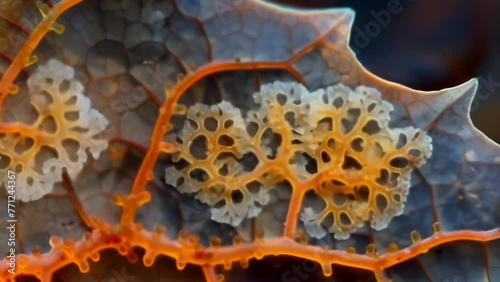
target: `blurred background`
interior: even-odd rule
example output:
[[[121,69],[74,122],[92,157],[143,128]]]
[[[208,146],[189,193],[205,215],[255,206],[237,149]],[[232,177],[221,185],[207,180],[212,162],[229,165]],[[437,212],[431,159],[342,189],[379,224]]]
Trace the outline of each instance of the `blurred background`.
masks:
[[[382,78],[419,90],[436,90],[456,86],[474,77],[479,78],[479,88],[472,106],[471,116],[476,127],[500,144],[500,25],[497,20],[500,9],[500,1],[492,0],[444,0],[440,1],[424,0],[373,0],[369,1],[353,0],[268,0],[267,2],[278,3],[307,9],[349,7],[357,11],[350,44],[364,67]],[[384,17],[392,4],[397,8],[397,13]],[[372,21],[378,22],[379,30],[370,30],[373,26]]]

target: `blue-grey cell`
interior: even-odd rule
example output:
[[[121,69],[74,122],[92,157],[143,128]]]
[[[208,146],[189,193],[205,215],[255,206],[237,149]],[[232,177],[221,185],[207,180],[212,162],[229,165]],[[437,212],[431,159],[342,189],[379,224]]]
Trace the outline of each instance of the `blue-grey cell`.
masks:
[[[214,1],[200,1],[193,6],[198,7],[198,13],[194,16],[199,20],[203,22],[209,19],[217,17],[222,21],[225,13],[232,10],[228,4],[227,5],[228,1],[222,0],[216,0]]]
[[[90,48],[84,41],[79,32],[74,28],[70,25],[68,25],[64,34],[60,36],[56,37],[56,42],[61,45],[66,46],[62,50],[65,56],[73,59],[75,63],[80,64],[86,63],[85,58]]]
[[[430,130],[428,133],[432,140],[433,149],[431,158],[420,169],[420,170],[427,180],[432,185],[453,183],[459,179],[464,159],[464,146],[462,140],[457,136],[448,134],[438,130]]]
[[[416,259],[412,259],[408,261],[403,262],[387,269],[386,271],[388,275],[393,282],[427,282],[429,281],[424,270]]]
[[[148,41],[153,40],[155,34],[151,28],[141,23],[136,22],[128,25],[125,34],[125,36],[123,44],[129,48],[134,46],[144,41]]]
[[[396,127],[401,128],[409,126],[413,126],[413,121],[408,117],[408,113],[407,112],[403,106],[397,103],[392,103],[394,108],[394,109],[390,114],[389,127],[394,128]]]
[[[232,35],[241,31],[242,29],[241,18],[239,14],[235,13],[229,13],[225,14],[223,19],[216,17],[211,18],[204,21],[203,25],[205,29],[207,35],[209,39],[213,44],[218,44],[217,40],[221,40],[221,39]]]
[[[128,53],[124,45],[118,41],[105,40],[95,45],[89,52],[87,59],[87,68],[93,77],[100,78],[118,75],[127,71],[129,67]]]
[[[190,66],[200,66],[207,63],[209,60],[208,47],[206,39],[203,35],[202,31],[196,23],[183,17],[179,14],[173,14],[170,19],[170,31],[165,40],[166,47],[179,58],[186,68]]]
[[[140,3],[139,1],[131,0],[124,0],[122,4],[123,6],[123,12],[126,19],[129,23],[135,22],[139,20],[140,8]]]
[[[130,60],[132,66],[139,64],[147,64],[151,62],[154,62],[162,58],[167,55],[167,51],[165,45],[163,43],[147,41],[140,43],[130,50]]]
[[[101,5],[102,10],[107,11],[114,11],[121,10],[122,8],[122,0],[109,0],[107,1],[102,1]]]
[[[323,75],[327,72],[328,68],[320,54],[316,52],[312,52],[303,56],[293,63],[293,68],[304,78],[307,88],[311,91],[315,90],[319,88],[332,85],[329,83],[325,86],[325,81]]]
[[[263,24],[261,20],[258,20],[253,12],[242,12],[240,15],[242,23],[241,27],[241,31],[245,34],[255,39],[256,38],[261,34],[262,28],[262,24]]]
[[[176,59],[169,54],[166,55],[158,59],[145,60],[143,63],[137,62],[133,64],[130,70],[130,74],[135,78],[140,85],[153,93],[160,102],[165,100],[165,91],[164,86],[166,82],[173,84],[177,82],[178,75],[183,73],[182,67],[178,65]]]
[[[181,12],[189,16],[193,17],[197,17],[197,16],[200,11],[200,5],[201,7],[200,1],[196,0],[186,0],[184,1],[176,1],[177,7]]]
[[[462,172],[461,183],[465,190],[469,192],[474,192],[479,193],[486,190],[497,191],[498,187],[498,183],[500,183],[500,173],[498,173],[499,165],[494,164],[490,164],[479,162],[468,162],[464,167]]]
[[[104,12],[104,15],[105,23],[104,23],[106,31],[106,37],[107,39],[116,41],[121,42],[124,40],[125,33],[127,24],[125,19],[124,19],[123,15],[120,14],[115,12]]]
[[[284,61],[290,58],[292,53],[291,47],[288,42],[285,38],[289,38],[291,32],[289,28],[281,25],[273,21],[268,20],[263,24],[262,28],[262,32],[259,37],[256,38],[255,49],[255,59],[265,61]]]
[[[488,242],[489,243],[484,243],[487,250],[487,254],[484,254],[487,256],[488,260],[488,268],[490,276],[491,277],[500,277],[500,241],[499,239]]]
[[[457,281],[461,282],[472,281],[487,281],[485,254],[483,252],[482,244],[478,242],[464,241],[459,241],[459,243],[451,244],[447,244],[435,248],[424,254],[419,257],[420,262],[428,275],[435,281],[447,281],[452,282]]]
[[[436,208],[438,212],[438,217],[441,223],[443,230],[457,230],[462,229],[481,230],[485,230],[493,228],[498,225],[498,219],[494,220],[494,214],[488,211],[488,207],[481,203],[481,199],[477,195],[469,193],[460,188],[446,185],[441,185],[434,189],[437,199]],[[498,200],[494,200],[495,197],[491,198],[492,193],[487,193],[490,202],[493,198],[493,203],[498,205]]]
[[[291,37],[291,41],[290,43],[292,47],[294,52],[300,51],[313,41],[318,36],[318,32],[316,28],[312,24],[305,22],[298,24],[294,25],[290,25],[291,33],[290,32]]]
[[[219,44],[214,46],[213,51],[214,56],[217,60],[226,61],[232,61],[236,58],[239,58],[242,62],[249,61],[253,60],[255,53],[255,39],[248,36],[244,34],[235,34],[224,39],[225,44]]]

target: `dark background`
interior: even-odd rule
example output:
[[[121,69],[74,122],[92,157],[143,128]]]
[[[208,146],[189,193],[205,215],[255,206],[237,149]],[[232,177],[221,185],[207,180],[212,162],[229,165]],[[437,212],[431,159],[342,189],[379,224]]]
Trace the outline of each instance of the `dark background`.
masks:
[[[358,48],[357,57],[368,70],[385,79],[421,90],[436,90],[455,86],[467,81],[473,77],[479,78],[479,89],[473,104],[471,114],[474,124],[487,135],[500,144],[500,26],[498,19],[500,12],[500,1],[488,0],[471,1],[467,0],[398,0],[403,11],[392,15],[390,20],[377,35],[370,37],[367,44],[363,42],[363,48]],[[356,32],[365,31],[367,24],[375,19],[374,14],[387,9],[388,3],[395,0],[348,1],[348,0],[274,0],[268,1],[306,9],[348,7],[357,11],[350,43],[353,48],[359,47],[360,41],[353,42]]]

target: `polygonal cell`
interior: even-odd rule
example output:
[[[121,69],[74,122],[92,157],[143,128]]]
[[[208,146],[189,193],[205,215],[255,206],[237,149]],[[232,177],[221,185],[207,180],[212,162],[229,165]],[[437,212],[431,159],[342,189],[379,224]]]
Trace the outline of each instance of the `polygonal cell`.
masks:
[[[324,201],[324,208],[319,210],[306,207],[301,217],[308,232],[315,237],[323,237],[326,233],[325,228],[339,238],[346,238],[358,227],[369,221],[375,229],[384,228],[392,217],[401,214],[409,187],[409,174],[412,168],[420,165],[431,155],[430,137],[414,128],[392,129],[387,126],[392,105],[382,100],[379,91],[361,86],[354,90],[342,85],[338,85],[310,93],[302,86],[296,83],[275,82],[261,87],[261,92],[254,94],[255,102],[262,107],[255,110],[249,110],[244,121],[240,112],[227,102],[211,107],[200,105],[192,107],[189,111],[184,129],[178,137],[178,148],[172,159],[177,164],[184,160],[188,163],[187,167],[180,170],[173,167],[167,170],[167,183],[176,184],[179,191],[186,193],[197,192],[196,198],[212,207],[212,218],[217,221],[238,225],[244,217],[255,217],[261,211],[261,205],[269,204],[269,196],[264,192],[285,179],[304,183]]]
[[[259,161],[252,149],[248,133],[240,111],[226,101],[210,107],[198,104],[189,109],[184,127],[177,137],[177,149],[172,158],[174,165],[166,169],[166,182],[175,187],[182,193],[196,193],[196,198],[212,207],[211,211],[213,220],[238,226],[244,218],[255,217],[269,201],[268,188],[273,186],[263,185],[264,181],[251,183],[249,174],[253,174]],[[265,176],[255,174],[256,179],[260,179]]]
[[[87,63],[88,69],[91,75],[98,78],[115,76],[124,73],[129,67],[129,56],[125,47],[122,43],[110,40],[104,40],[92,47],[87,58]]]

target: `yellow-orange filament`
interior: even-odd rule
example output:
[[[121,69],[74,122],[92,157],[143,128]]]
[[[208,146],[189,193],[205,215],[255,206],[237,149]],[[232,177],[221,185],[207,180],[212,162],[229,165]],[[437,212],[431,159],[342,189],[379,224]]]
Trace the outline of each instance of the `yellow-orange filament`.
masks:
[[[324,208],[316,211],[311,207],[306,207],[301,216],[309,235],[322,238],[326,233],[323,226],[338,239],[347,238],[354,229],[369,221],[375,229],[383,229],[393,217],[402,213],[409,186],[409,178],[412,168],[422,165],[431,153],[431,139],[423,132],[414,128],[388,128],[389,115],[393,108],[391,104],[381,99],[381,95],[376,89],[365,87],[353,89],[340,85],[309,93],[301,84],[276,82],[262,87],[253,97],[260,108],[250,110],[244,117],[239,109],[226,101],[210,106],[199,104],[193,106],[188,110],[184,127],[178,136],[172,157],[174,165],[166,169],[166,181],[183,193],[193,193],[198,200],[212,207],[212,220],[238,226],[243,219],[257,216],[270,201],[269,192],[285,181],[289,182],[293,189],[289,217],[285,226],[285,235],[289,236],[295,228],[299,207],[305,192],[312,189],[323,202]],[[253,163],[252,169],[244,166],[249,162]]]

